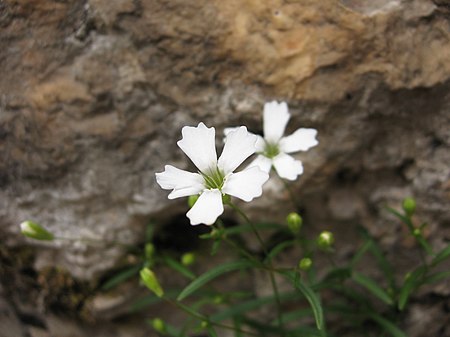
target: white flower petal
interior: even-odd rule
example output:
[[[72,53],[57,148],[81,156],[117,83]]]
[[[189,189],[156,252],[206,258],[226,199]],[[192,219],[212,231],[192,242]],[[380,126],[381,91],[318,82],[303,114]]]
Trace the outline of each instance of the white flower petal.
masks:
[[[182,134],[183,138],[176,143],[191,160],[200,171],[205,172],[215,167],[217,161],[217,157],[215,145],[215,130],[213,127],[207,128],[204,123],[199,123],[197,127],[184,126],[182,130]]]
[[[276,144],[280,139],[283,135],[287,124],[289,120],[290,116],[286,102],[279,103],[275,101],[264,104],[263,118],[264,138],[270,143]]]
[[[224,148],[220,157],[218,160],[218,167],[226,174],[233,172],[241,163],[256,151],[255,144],[257,140],[256,136],[248,132],[246,127],[242,126],[236,130],[229,133],[226,138],[226,142]]]
[[[214,224],[218,217],[223,213],[224,209],[222,201],[222,193],[217,189],[210,190],[205,190],[200,196],[191,209],[187,212],[187,216],[190,220],[191,225],[195,225],[202,224],[210,225]]]
[[[259,167],[253,166],[255,167],[250,167],[240,172],[231,174],[227,179],[222,189],[222,192],[229,195],[234,196],[248,202],[252,200],[256,197],[261,196],[262,192],[262,186],[269,178],[269,174],[263,171]]]
[[[291,156],[284,153],[279,153],[273,160],[273,164],[278,175],[282,178],[289,180],[296,180],[297,176],[303,173],[303,166],[301,162],[295,159]]]
[[[254,166],[258,167],[263,171],[267,173],[269,173],[272,166],[272,160],[262,155],[258,155],[248,166],[249,168]]]
[[[293,133],[289,136],[281,138],[279,144],[281,152],[290,153],[301,151],[306,151],[312,147],[317,146],[318,142],[316,138],[317,130],[310,128],[300,128]]]
[[[197,173],[193,173],[183,170],[182,170],[170,165],[165,165],[165,171],[160,173],[156,173],[156,180],[159,185],[164,189],[173,189],[173,191],[169,194],[168,198],[172,199],[180,197],[194,195],[200,193],[204,188],[204,180],[202,176]]]
[[[264,152],[266,146],[266,142],[265,142],[264,138],[259,135],[255,135],[257,138],[256,145],[255,143],[255,148],[257,153],[261,153]]]

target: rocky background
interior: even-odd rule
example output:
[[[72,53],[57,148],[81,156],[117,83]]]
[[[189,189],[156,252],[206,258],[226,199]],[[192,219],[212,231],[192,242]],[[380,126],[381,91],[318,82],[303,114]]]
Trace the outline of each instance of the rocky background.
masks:
[[[245,124],[254,132],[260,132],[262,105],[271,100],[287,100],[292,116],[288,132],[302,126],[318,129],[320,145],[299,156],[304,161],[305,173],[293,186],[302,205],[301,210],[311,234],[326,229],[334,231],[342,259],[354,252],[355,226],[364,225],[406,270],[418,257],[400,224],[385,211],[386,204],[398,208],[403,197],[414,196],[418,202],[418,217],[429,224],[427,234],[435,246],[441,249],[450,239],[450,5],[449,1],[413,0],[226,0],[1,0],[0,5],[0,199],[0,327],[0,336],[62,337],[107,336],[152,336],[140,319],[122,316],[126,302],[137,293],[135,284],[119,295],[95,292],[98,283],[129,258],[123,249],[106,243],[114,241],[140,246],[147,224],[153,223],[161,244],[179,251],[195,249],[195,240],[182,240],[194,230],[184,221],[185,201],[167,201],[167,194],[156,185],[154,174],[168,163],[188,168],[188,160],[176,146],[182,126],[203,122],[219,131],[225,126]],[[450,336],[449,324],[450,285],[440,285],[416,298],[403,327],[410,336]],[[275,179],[266,186],[267,194],[247,207],[254,216],[282,218],[291,209],[281,183]],[[37,221],[59,236],[83,239],[40,244],[22,238],[17,225],[27,218]]]

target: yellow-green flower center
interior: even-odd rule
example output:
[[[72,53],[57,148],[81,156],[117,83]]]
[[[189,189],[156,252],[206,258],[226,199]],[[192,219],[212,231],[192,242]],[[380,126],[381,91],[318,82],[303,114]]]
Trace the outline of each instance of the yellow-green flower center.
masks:
[[[224,174],[219,168],[215,167],[208,172],[206,173],[201,172],[202,177],[203,176],[205,184],[205,187],[209,189],[217,189],[221,190],[224,184],[225,180],[225,176]]]
[[[275,144],[266,142],[264,151],[262,154],[266,157],[271,159],[278,155],[280,152],[278,144]]]

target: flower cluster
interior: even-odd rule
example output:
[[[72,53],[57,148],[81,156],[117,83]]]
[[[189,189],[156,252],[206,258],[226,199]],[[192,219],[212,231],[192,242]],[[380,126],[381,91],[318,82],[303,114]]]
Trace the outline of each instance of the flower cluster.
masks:
[[[278,103],[274,101],[264,105],[264,138],[249,132],[245,126],[225,129],[226,138],[223,150],[218,159],[215,144],[215,129],[206,127],[204,123],[199,123],[197,127],[184,126],[182,130],[182,138],[177,144],[198,169],[197,173],[185,171],[167,164],[164,171],[156,174],[157,183],[164,189],[172,190],[168,197],[170,199],[189,196],[199,196],[192,208],[186,213],[192,225],[203,224],[212,225],[224,211],[223,203],[229,195],[248,202],[262,195],[262,186],[269,178],[269,171],[273,165],[279,177],[294,181],[303,171],[302,163],[288,154],[296,152],[305,151],[318,144],[316,138],[317,130],[300,128],[290,136],[282,137],[290,117],[286,102]],[[245,160],[256,153],[256,159],[244,169],[238,172],[234,172]]]

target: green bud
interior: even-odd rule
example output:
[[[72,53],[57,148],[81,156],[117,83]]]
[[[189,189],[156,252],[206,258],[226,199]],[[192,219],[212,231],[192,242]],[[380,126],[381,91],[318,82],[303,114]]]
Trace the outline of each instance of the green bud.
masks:
[[[21,233],[26,236],[33,239],[45,241],[50,241],[54,240],[54,235],[46,230],[38,224],[31,221],[25,221],[20,224],[21,229]]]
[[[291,232],[295,234],[299,232],[301,228],[303,222],[302,218],[298,213],[294,212],[291,213],[290,212],[286,218],[286,221]]]
[[[162,319],[158,318],[154,318],[151,322],[153,329],[160,333],[165,333],[166,331],[166,325],[164,321]]]
[[[334,237],[332,233],[328,231],[324,231],[322,232],[321,232],[317,240],[317,242],[320,248],[324,249],[328,249],[329,248],[333,245],[334,241]]]
[[[155,249],[154,245],[151,243],[147,243],[145,246],[145,256],[146,260],[150,260],[152,259],[154,255]]]
[[[183,254],[181,258],[181,263],[185,266],[189,266],[193,264],[195,262],[196,258],[195,254],[191,252],[189,252],[184,254]]]
[[[192,208],[196,202],[198,200],[199,196],[197,193],[196,195],[192,195],[188,197],[188,204],[190,208]]]
[[[409,197],[403,200],[402,206],[404,211],[405,211],[406,215],[411,216],[413,215],[416,209],[416,202],[413,198]]]
[[[422,232],[420,228],[416,228],[414,229],[412,234],[416,237],[420,237],[422,234]]]
[[[312,265],[313,262],[312,261],[310,258],[302,258],[299,263],[299,268],[306,271],[310,269]]]
[[[156,296],[161,297],[165,294],[157,279],[155,274],[148,268],[144,268],[140,270],[140,275],[141,279],[147,288],[153,292]]]
[[[213,303],[216,304],[221,304],[223,303],[225,299],[224,296],[220,295],[216,295],[213,299]]]
[[[205,321],[203,321],[200,323],[200,327],[203,329],[205,329],[209,326],[209,322]]]

